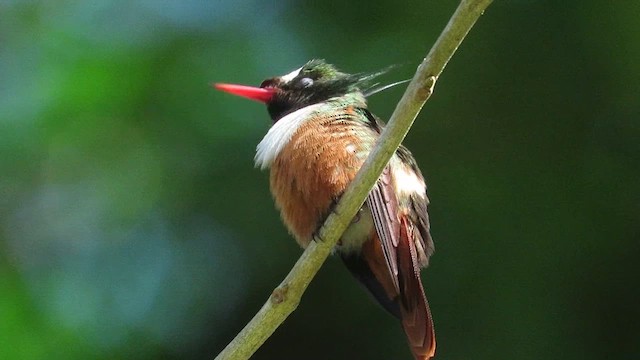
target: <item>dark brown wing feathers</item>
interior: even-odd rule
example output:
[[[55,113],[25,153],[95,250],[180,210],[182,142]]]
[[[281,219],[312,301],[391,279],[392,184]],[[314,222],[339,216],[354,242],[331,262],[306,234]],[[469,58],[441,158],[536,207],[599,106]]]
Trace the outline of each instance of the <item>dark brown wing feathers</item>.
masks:
[[[428,257],[433,251],[433,244],[429,232],[429,223],[426,206],[429,200],[412,197],[408,203],[412,211],[402,210],[393,188],[390,169],[387,165],[380,179],[371,191],[366,203],[370,207],[380,244],[370,243],[363,246],[372,274],[384,287],[391,299],[385,300],[395,302],[399,308],[403,327],[415,358],[420,360],[432,358],[435,353],[435,333],[429,308],[420,277],[420,265],[426,265],[426,259],[420,259],[416,245],[417,240]],[[386,267],[379,263],[382,256],[375,254],[376,250],[382,253]],[[376,296],[383,306],[389,310],[389,304],[384,304],[385,299]],[[393,285],[393,289],[389,284],[389,279]],[[414,215],[410,218],[407,213]],[[380,259],[376,263],[375,258]]]
[[[382,173],[380,178],[371,191],[366,201],[367,204],[372,213],[377,234],[382,244],[382,249],[393,284],[397,292],[399,291],[398,276],[398,269],[396,249],[399,243],[400,230],[398,218],[398,203],[393,191],[392,181],[388,165]]]

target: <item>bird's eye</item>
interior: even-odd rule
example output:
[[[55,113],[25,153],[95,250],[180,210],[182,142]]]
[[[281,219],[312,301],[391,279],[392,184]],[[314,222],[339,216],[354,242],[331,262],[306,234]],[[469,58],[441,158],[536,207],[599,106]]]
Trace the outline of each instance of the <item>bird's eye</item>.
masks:
[[[306,77],[299,79],[299,83],[301,87],[306,88],[312,85],[313,85],[314,81],[310,78]]]

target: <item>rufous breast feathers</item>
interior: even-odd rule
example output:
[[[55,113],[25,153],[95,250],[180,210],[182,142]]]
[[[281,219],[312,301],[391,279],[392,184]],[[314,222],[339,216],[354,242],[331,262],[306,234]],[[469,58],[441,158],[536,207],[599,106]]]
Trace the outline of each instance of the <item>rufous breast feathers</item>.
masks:
[[[367,155],[368,144],[364,144],[362,136],[358,136],[364,126],[353,119],[353,109],[346,108],[342,111],[326,117],[317,116],[306,121],[301,125],[276,157],[271,167],[270,183],[272,192],[283,219],[290,231],[294,235],[301,246],[306,247],[311,239],[313,233],[324,219],[333,203],[339,198],[347,186],[352,181]]]

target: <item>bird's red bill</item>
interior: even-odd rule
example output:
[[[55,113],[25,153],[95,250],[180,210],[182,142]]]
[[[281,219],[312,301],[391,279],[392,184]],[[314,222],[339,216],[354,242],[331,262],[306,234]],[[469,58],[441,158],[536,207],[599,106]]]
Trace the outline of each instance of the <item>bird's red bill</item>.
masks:
[[[276,90],[273,88],[263,88],[240,85],[232,84],[217,83],[213,85],[217,89],[228,93],[264,103],[269,102],[272,98]]]

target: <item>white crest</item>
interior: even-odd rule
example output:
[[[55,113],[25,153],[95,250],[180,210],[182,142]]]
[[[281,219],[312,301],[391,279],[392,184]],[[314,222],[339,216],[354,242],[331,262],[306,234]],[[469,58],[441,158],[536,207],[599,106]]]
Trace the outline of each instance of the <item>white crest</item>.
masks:
[[[254,158],[256,167],[263,169],[269,168],[275,159],[289,141],[298,128],[307,120],[312,117],[311,114],[321,107],[322,103],[307,106],[297,110],[283,117],[274,124],[269,130],[265,136],[257,146],[255,158]]]
[[[283,82],[287,83],[291,81],[297,76],[299,75],[301,70],[302,70],[302,67],[299,68],[286,75],[281,76],[280,78]]]

